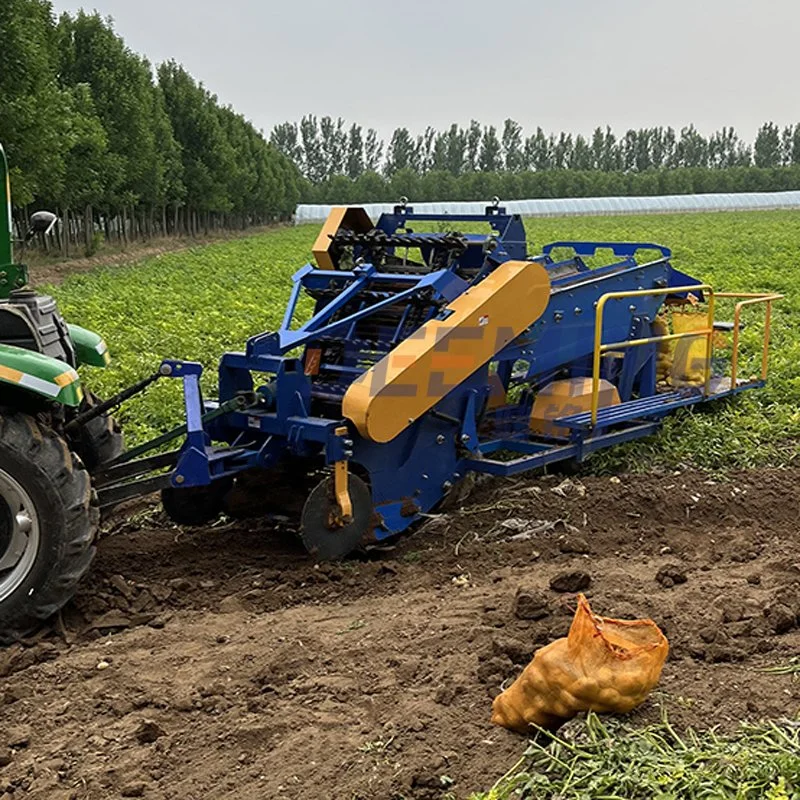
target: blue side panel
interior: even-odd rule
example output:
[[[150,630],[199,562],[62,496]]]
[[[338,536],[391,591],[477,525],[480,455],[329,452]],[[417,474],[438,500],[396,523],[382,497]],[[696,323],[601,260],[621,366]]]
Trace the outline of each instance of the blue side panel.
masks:
[[[477,441],[471,442],[464,423],[465,414],[471,414],[473,426],[486,398],[487,370],[482,370],[443,399],[434,410],[390,442],[381,444],[359,439],[355,442],[353,460],[369,471],[375,507],[383,523],[375,529],[376,538],[381,539],[403,530],[415,520],[418,514],[430,511],[446,494],[449,482],[458,481],[465,474],[460,465],[470,454],[469,447],[477,448]]]
[[[500,359],[517,357],[530,363],[529,377],[542,374],[588,356],[593,352],[596,303],[602,295],[609,292],[659,288],[659,281],[667,281],[670,267],[666,261],[658,261],[646,266],[629,268],[608,278],[595,278],[553,293],[545,314],[524,334],[498,355]],[[654,319],[663,301],[663,296],[611,300],[607,303],[604,317],[603,342],[621,341],[630,338],[639,318]]]

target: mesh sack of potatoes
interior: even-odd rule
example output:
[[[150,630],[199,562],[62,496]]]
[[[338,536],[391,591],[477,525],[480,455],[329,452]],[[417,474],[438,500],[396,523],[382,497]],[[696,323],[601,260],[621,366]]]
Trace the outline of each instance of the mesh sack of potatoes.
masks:
[[[671,340],[657,342],[656,366],[657,380],[660,383],[666,383],[671,375],[674,348]],[[652,327],[652,336],[667,336],[670,332],[668,322],[663,314],[659,314],[653,322]]]
[[[640,705],[657,684],[669,649],[666,637],[652,620],[618,620],[594,615],[585,596],[581,594],[578,598],[578,605],[568,636],[557,640],[537,651],[533,659],[513,684],[494,700],[491,722],[521,733],[533,732],[533,725],[552,730],[581,711],[626,713]]]
[[[670,383],[675,386],[700,386],[705,382],[707,337],[702,334],[697,336],[689,336],[675,341],[671,368]],[[672,326],[674,333],[691,333],[692,331],[706,329],[708,322],[705,313],[685,312],[672,311]]]

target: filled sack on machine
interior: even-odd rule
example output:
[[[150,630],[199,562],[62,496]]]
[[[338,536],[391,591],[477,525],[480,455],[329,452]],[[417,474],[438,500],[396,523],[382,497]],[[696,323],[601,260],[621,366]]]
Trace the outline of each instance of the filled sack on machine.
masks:
[[[669,382],[674,386],[700,386],[705,382],[707,338],[703,334],[675,340],[674,345],[673,358]],[[704,330],[708,324],[706,315],[700,313],[672,311],[672,326],[674,333],[690,333],[696,330]]]
[[[676,387],[687,386],[701,386],[705,380],[707,338],[703,333],[676,340],[663,340],[657,343],[656,364],[656,378],[658,383],[665,383]],[[706,315],[694,312],[673,310],[669,319],[665,313],[660,313],[652,323],[652,336],[667,336],[671,332],[677,334],[704,330],[708,323]]]
[[[557,640],[537,651],[532,661],[510,687],[494,699],[491,723],[522,733],[533,732],[532,725],[552,730],[581,711],[626,713],[640,705],[657,684],[669,649],[666,637],[651,619],[621,620],[600,617],[593,613],[585,596],[580,593],[577,608],[568,636]]]
[[[661,341],[657,344],[656,367],[656,379],[658,383],[667,383],[671,374],[674,346],[671,340]],[[660,313],[652,323],[652,335],[660,337],[670,335],[670,330],[668,321],[663,313]]]

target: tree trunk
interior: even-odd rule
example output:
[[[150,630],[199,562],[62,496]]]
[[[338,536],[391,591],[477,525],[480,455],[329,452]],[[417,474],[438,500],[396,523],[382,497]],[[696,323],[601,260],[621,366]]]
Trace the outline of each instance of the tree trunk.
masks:
[[[69,209],[65,208],[62,211],[62,225],[63,229],[60,238],[61,251],[64,258],[69,258]]]
[[[92,208],[91,204],[87,204],[84,214],[84,237],[86,253],[87,257],[93,255],[94,238]]]

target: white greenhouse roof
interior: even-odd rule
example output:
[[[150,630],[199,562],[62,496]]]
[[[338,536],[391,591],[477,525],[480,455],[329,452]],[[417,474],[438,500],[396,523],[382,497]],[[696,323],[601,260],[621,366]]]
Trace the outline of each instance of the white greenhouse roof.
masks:
[[[509,213],[515,213],[527,217],[660,213],[673,212],[781,209],[800,208],[800,191],[779,192],[726,193],[710,194],[618,197],[542,199],[501,201],[500,205]],[[451,214],[482,214],[491,200],[470,202],[409,202],[416,213]],[[301,204],[296,207],[295,223],[324,221],[334,205]],[[391,212],[396,203],[370,203],[362,206],[374,221],[382,213]]]

